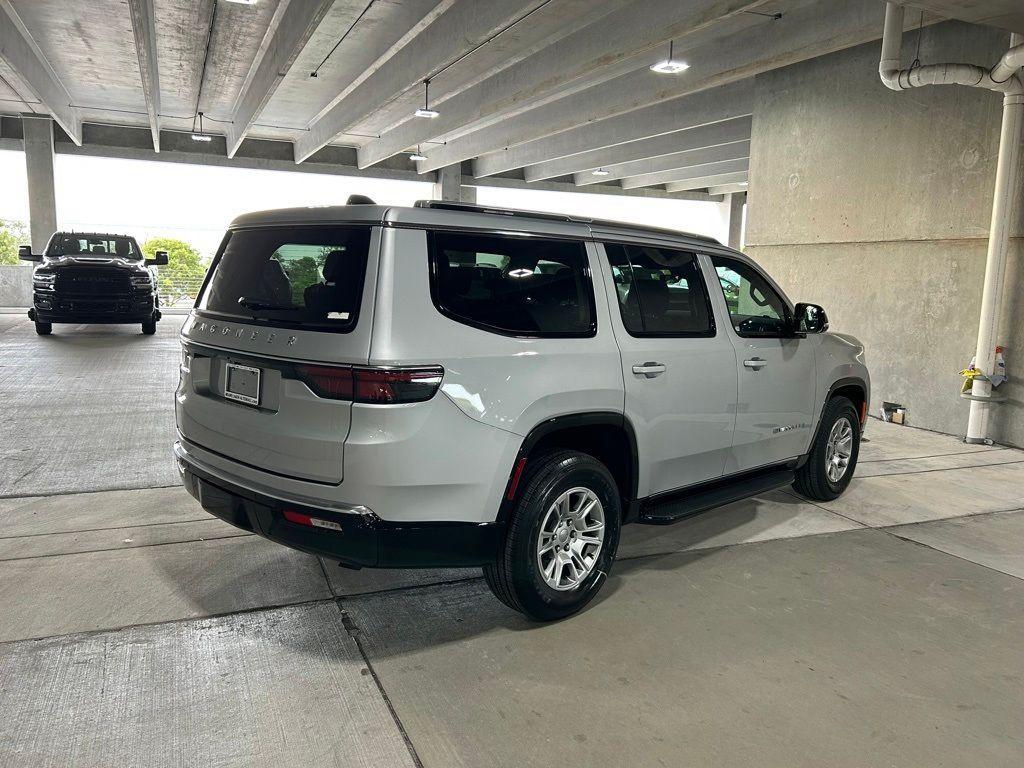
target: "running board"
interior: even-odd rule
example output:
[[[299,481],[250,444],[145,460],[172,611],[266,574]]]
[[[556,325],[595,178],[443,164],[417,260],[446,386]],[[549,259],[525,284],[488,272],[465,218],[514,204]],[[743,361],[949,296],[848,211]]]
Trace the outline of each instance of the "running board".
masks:
[[[711,509],[792,484],[795,478],[795,471],[788,469],[774,469],[770,471],[736,478],[728,478],[688,490],[681,491],[669,497],[644,502],[637,522],[655,525],[667,525]]]

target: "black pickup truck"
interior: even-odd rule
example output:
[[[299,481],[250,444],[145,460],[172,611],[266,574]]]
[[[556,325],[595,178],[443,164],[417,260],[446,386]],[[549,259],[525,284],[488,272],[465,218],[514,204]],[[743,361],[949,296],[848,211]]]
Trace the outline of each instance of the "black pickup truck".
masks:
[[[20,246],[18,258],[39,263],[33,271],[33,306],[28,313],[39,335],[51,334],[53,323],[140,323],[144,334],[154,334],[160,314],[155,275],[149,267],[167,264],[167,253],[159,250],[153,259],[146,259],[134,238],[129,236],[93,233],[57,232],[51,238],[43,255],[33,254],[30,246]]]

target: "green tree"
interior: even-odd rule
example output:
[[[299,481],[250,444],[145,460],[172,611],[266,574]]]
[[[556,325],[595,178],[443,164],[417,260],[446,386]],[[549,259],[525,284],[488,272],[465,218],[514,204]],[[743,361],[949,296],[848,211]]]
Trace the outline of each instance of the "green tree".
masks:
[[[281,263],[292,285],[292,303],[296,306],[304,306],[304,290],[310,285],[320,282],[321,278],[320,267],[321,262],[310,255]]]
[[[18,249],[20,245],[29,244],[29,236],[26,225],[22,221],[0,219],[0,265],[9,265],[18,264]]]
[[[199,251],[189,243],[177,239],[157,237],[147,240],[141,247],[146,258],[154,258],[156,251],[168,251],[168,265],[158,267],[158,291],[164,303],[172,305],[184,299],[194,299],[198,291],[207,270],[207,265],[203,263]]]

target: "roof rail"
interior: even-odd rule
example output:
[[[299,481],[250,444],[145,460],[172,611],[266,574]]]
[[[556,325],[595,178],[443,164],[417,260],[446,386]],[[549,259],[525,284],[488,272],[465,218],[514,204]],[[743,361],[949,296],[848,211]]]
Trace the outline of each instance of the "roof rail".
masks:
[[[483,213],[508,216],[569,222],[577,222],[581,220],[562,214],[557,214],[477,205],[477,204],[448,201],[428,200],[420,200],[415,202],[415,208],[425,208]]]
[[[494,207],[483,206],[476,204],[450,201],[428,200],[421,200],[415,202],[415,207],[481,213],[584,224],[593,227],[606,227],[627,229],[641,233],[660,234],[676,237],[685,237],[713,244],[722,245],[716,238],[679,230],[587,217]]]

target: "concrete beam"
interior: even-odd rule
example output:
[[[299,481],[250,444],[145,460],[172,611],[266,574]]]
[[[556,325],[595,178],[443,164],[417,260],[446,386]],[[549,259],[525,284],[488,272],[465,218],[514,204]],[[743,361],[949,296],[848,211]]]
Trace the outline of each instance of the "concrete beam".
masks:
[[[291,142],[249,139],[233,158],[227,157],[224,138],[216,135],[208,145],[192,142],[188,132],[163,130],[161,137],[161,153],[154,152],[148,129],[90,124],[83,125],[84,139],[82,147],[62,139],[54,142],[54,152],[58,154],[165,162],[216,167],[243,168],[367,178],[424,182],[429,180],[408,165],[404,168],[380,166],[360,170],[356,165],[355,151],[349,147],[329,146],[317,154],[317,159],[298,164],[294,162]],[[465,202],[474,202],[474,189],[482,186],[580,193],[584,191],[572,183],[560,182],[529,183],[522,179],[497,177],[484,179],[462,176],[460,197]],[[586,193],[635,197],[719,202],[723,199],[700,192],[668,193],[663,190],[624,190],[616,185],[596,185],[586,189]],[[18,118],[0,117],[0,150],[23,151],[23,140],[19,137]],[[48,117],[38,116],[48,122]]]
[[[718,196],[726,196],[738,193],[747,193],[749,189],[748,183],[743,182],[741,183],[729,184],[710,187],[707,189],[709,195]]]
[[[148,128],[103,125],[84,123],[83,128],[83,145],[78,147],[58,133],[53,144],[57,154],[165,162],[216,167],[257,169],[420,182],[430,182],[415,171],[411,163],[399,163],[362,170],[357,168],[354,148],[331,146],[318,153],[317,159],[300,165],[294,163],[291,142],[256,139],[248,139],[233,159],[226,157],[225,137],[214,135],[211,142],[200,144],[191,140],[190,132],[163,130],[161,136],[161,152],[154,152]],[[5,126],[0,143],[0,150],[22,151],[22,140],[11,126],[17,119],[0,116],[0,122]]]
[[[507,121],[541,104],[562,99],[569,94],[593,87],[654,61],[652,50],[674,39],[680,47],[713,26],[765,4],[766,0],[691,0],[683,4],[676,0],[638,0],[574,31],[549,47],[438,105],[440,116],[432,121],[409,121],[360,148],[360,167],[366,167],[418,144],[443,137],[447,142],[473,131],[491,128],[500,132]],[[420,172],[428,172],[449,164],[443,147],[420,163]],[[750,17],[741,19],[742,24],[751,24]]]
[[[841,3],[823,1],[797,7],[777,21],[767,21],[755,28],[726,36],[686,53],[693,66],[685,74],[669,80],[654,77],[644,68],[606,83],[532,109],[514,118],[449,141],[446,145],[428,155],[432,159],[419,170],[468,159],[560,133],[591,122],[601,121],[682,96],[751,77],[760,73],[878,39],[882,28],[884,5],[876,0],[847,0]],[[604,41],[605,48],[614,41],[613,37]]]
[[[538,180],[572,174],[580,174],[600,168],[610,171],[615,179],[644,172],[641,168],[660,159],[690,153],[697,155],[740,144],[749,144],[751,121],[750,116],[628,142],[624,144],[592,150],[568,157],[528,166],[523,170],[527,180]]]
[[[669,183],[664,186],[667,192],[674,193],[704,189],[726,185],[737,184],[748,181],[748,172],[737,172],[703,177],[698,177],[687,180]]]
[[[600,120],[517,146],[504,148],[476,159],[472,165],[476,177],[490,176],[523,167],[545,164],[525,177],[532,181],[567,175],[579,170],[599,167],[608,148],[614,147],[623,159],[639,159],[660,154],[716,144],[728,140],[750,139],[750,119],[754,105],[754,80],[749,80],[698,93]],[[630,143],[641,137],[652,139],[650,144],[630,147]],[[748,116],[742,126],[732,122],[737,115]]]
[[[601,167],[608,174],[596,177],[592,171],[575,174],[575,180],[578,185],[584,186],[605,181],[635,177],[690,168],[728,161],[748,159],[750,154],[750,141],[743,141],[675,153],[647,159],[614,165],[605,165]]]
[[[441,0],[431,12],[417,22],[401,40],[384,52],[364,78],[341,94],[325,112],[311,124],[307,133],[295,142],[295,161],[302,162],[388,102],[415,87],[422,87],[423,81],[459,54],[480,44],[540,4],[541,0],[520,1],[498,0]]]
[[[26,163],[29,210],[29,220],[33,253],[42,255],[50,238],[57,229],[54,171],[54,148],[53,121],[49,116],[27,115],[22,116],[24,153]]]
[[[628,189],[655,186],[694,179],[698,179],[735,173],[746,173],[749,169],[749,157],[669,170],[625,178],[621,182],[623,188]]]
[[[44,56],[9,0],[0,0],[0,57],[25,85],[75,143],[80,144],[82,139],[82,124],[78,110],[71,106],[71,97]]]
[[[262,48],[263,52],[244,88],[236,100],[230,124],[226,128],[228,158],[234,156],[249,130],[273,95],[303,48],[333,4],[333,0],[283,0],[275,11]]]
[[[536,182],[528,182],[523,179],[500,177],[477,178],[464,176],[462,182],[463,186],[476,187],[489,187],[561,192],[565,192],[647,198],[683,200],[703,202],[721,202],[724,198],[720,196],[711,196],[704,192],[688,191],[677,193],[670,193],[663,189],[651,188],[625,190],[617,185],[595,185],[582,190],[571,182],[546,181]]]
[[[127,0],[133,28],[135,46],[139,64],[141,81],[153,142],[154,151],[159,152],[161,99],[156,40],[153,0]]]

